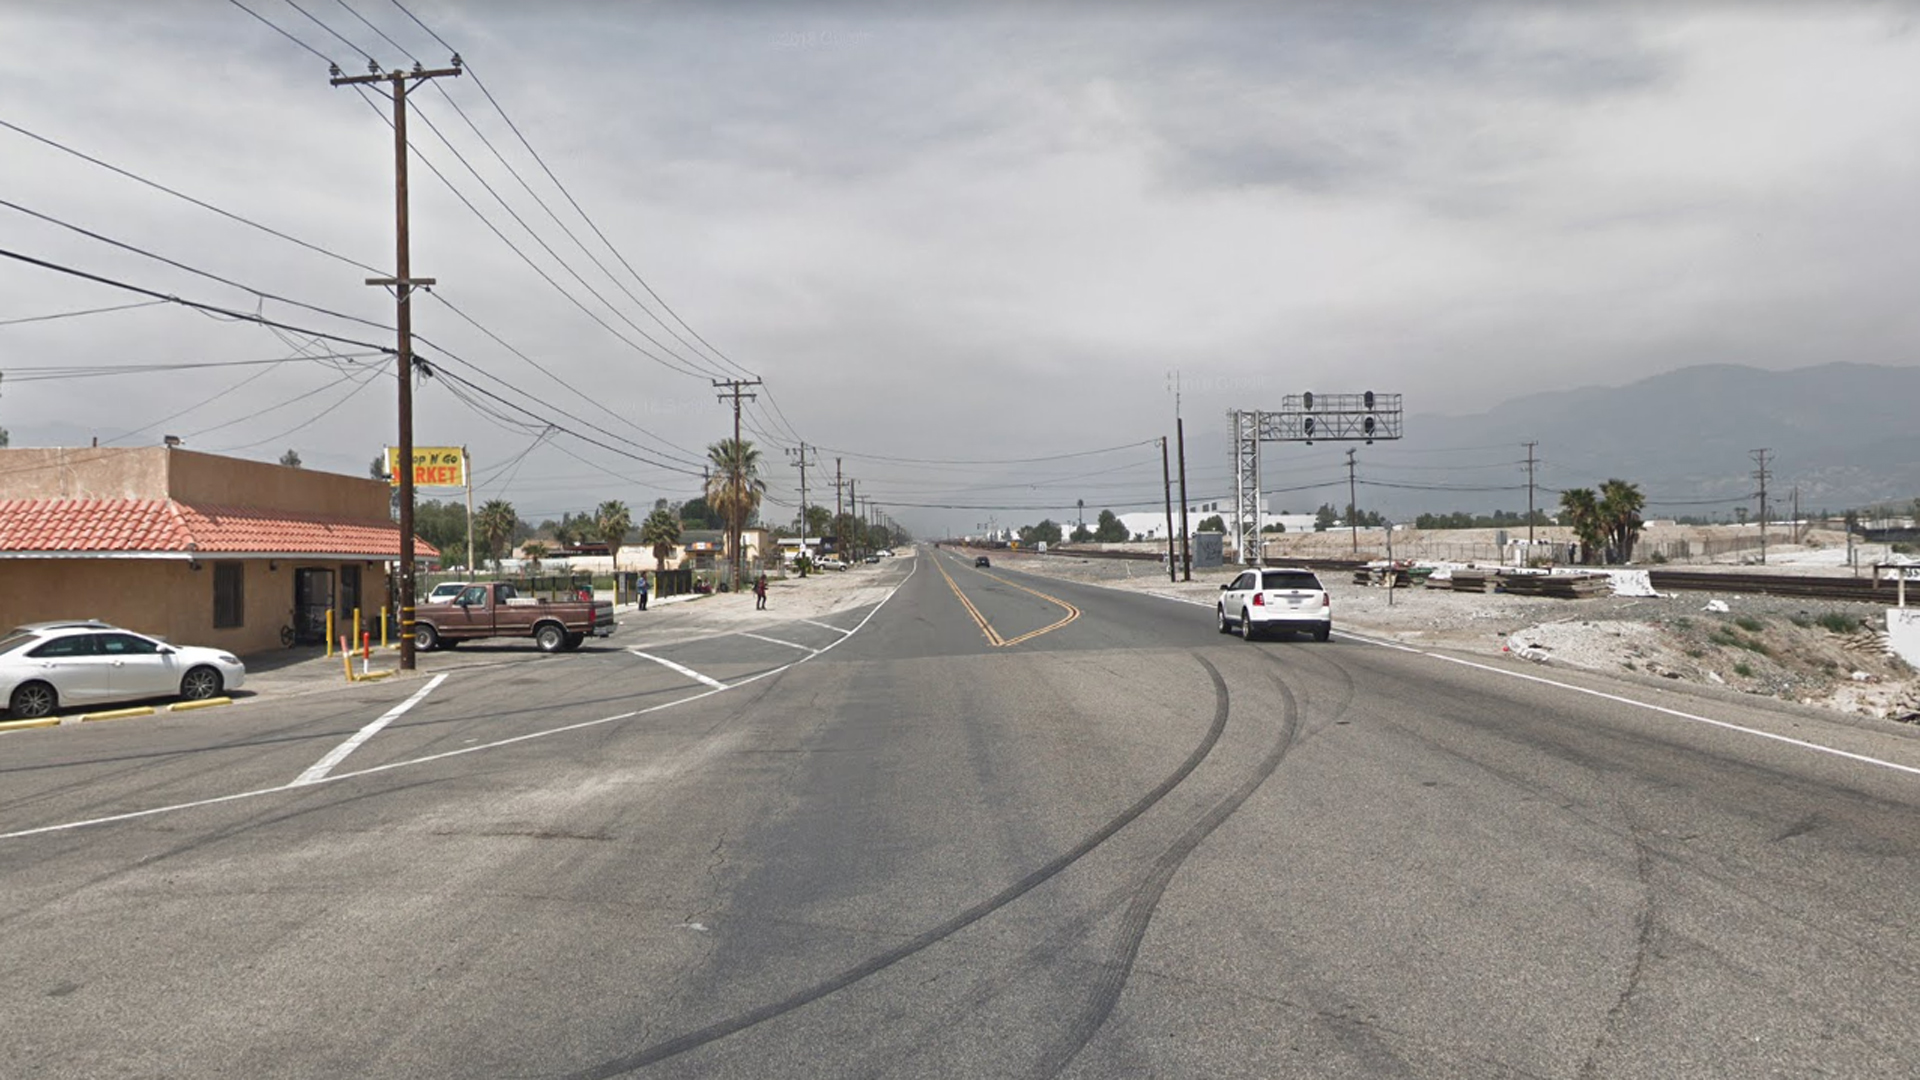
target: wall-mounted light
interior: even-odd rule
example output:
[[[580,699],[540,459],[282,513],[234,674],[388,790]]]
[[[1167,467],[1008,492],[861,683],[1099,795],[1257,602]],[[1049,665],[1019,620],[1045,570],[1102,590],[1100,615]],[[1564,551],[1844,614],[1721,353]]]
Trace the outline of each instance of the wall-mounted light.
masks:
[[[269,560],[269,568],[270,572],[277,572],[278,567],[277,564],[277,560]]]
[[[196,559],[190,559],[189,565],[191,570],[197,572],[202,569],[202,564]]]

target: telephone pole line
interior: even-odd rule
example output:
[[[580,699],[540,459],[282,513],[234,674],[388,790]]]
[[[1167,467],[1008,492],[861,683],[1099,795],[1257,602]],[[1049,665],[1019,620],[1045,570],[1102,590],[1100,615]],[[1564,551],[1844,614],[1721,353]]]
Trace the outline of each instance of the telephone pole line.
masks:
[[[1169,466],[1169,440],[1163,435],[1160,439],[1162,451],[1163,477],[1163,493],[1165,501],[1165,511],[1168,534],[1167,539],[1169,582],[1177,582],[1179,578],[1179,569],[1174,536],[1173,535],[1172,490]]]
[[[733,590],[737,592],[741,586],[743,567],[742,537],[744,522],[742,515],[746,482],[741,442],[742,400],[756,400],[757,395],[743,392],[746,387],[761,385],[761,379],[712,380],[713,387],[726,389],[717,397],[723,405],[731,398],[733,413],[733,441],[728,463],[729,481],[733,488],[734,500],[728,519],[728,538]]]
[[[1528,453],[1526,464],[1528,480],[1528,550],[1526,558],[1530,560],[1532,556],[1532,548],[1535,541],[1535,467],[1538,462],[1534,455],[1534,451],[1537,446],[1537,441],[1530,441],[1524,444]]]
[[[1768,510],[1767,493],[1767,482],[1770,476],[1767,461],[1770,448],[1762,448],[1749,452],[1759,466],[1753,475],[1758,481],[1758,490],[1760,525],[1760,565],[1766,565],[1767,527]]]
[[[1180,505],[1180,542],[1182,573],[1182,580],[1191,581],[1192,556],[1190,543],[1189,510],[1185,452],[1184,447],[1184,424],[1181,415],[1181,398],[1179,374],[1177,368],[1174,373],[1174,390],[1176,409],[1176,432]]]
[[[435,279],[411,277],[408,182],[407,177],[408,158],[406,98],[411,84],[437,77],[460,77],[462,62],[456,53],[449,68],[427,70],[417,62],[410,72],[396,68],[383,74],[377,62],[369,60],[369,75],[345,77],[337,66],[330,65],[330,86],[389,82],[394,111],[396,256],[394,277],[366,279],[366,284],[392,288],[396,302],[398,396],[399,544],[400,670],[413,670],[416,665],[415,618],[415,581],[413,428],[411,322],[411,291],[416,287],[430,287]]]
[[[807,556],[808,503],[807,492],[807,445],[801,441],[797,451],[789,449],[788,454],[795,458],[800,474],[800,490],[801,496],[799,530],[800,540],[800,556]]]
[[[1346,452],[1348,459],[1347,463],[1349,474],[1350,501],[1348,511],[1353,552],[1357,554],[1357,524],[1358,514],[1355,475],[1355,449],[1348,449]]]

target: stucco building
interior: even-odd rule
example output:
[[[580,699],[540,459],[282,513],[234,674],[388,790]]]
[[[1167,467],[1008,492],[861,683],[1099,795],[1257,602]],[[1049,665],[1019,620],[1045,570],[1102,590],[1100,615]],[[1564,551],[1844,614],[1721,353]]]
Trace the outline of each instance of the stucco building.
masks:
[[[231,458],[166,447],[97,448],[0,449],[0,629],[30,621],[94,617],[183,644],[208,645],[244,654],[281,647],[283,628],[293,627],[303,639],[319,641],[328,609],[347,627],[357,607],[373,621],[387,600],[387,565],[399,556],[399,529],[390,518],[390,487],[382,481]],[[416,540],[422,556],[435,550]]]

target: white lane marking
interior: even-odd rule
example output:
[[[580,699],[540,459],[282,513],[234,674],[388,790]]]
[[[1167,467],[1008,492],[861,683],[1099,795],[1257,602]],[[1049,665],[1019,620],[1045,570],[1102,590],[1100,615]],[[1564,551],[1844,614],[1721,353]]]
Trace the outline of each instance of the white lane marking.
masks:
[[[410,710],[448,678],[448,673],[441,673],[433,678],[411,696],[354,734],[297,777],[290,786],[309,784],[322,780],[341,761],[394,720]]]
[[[850,636],[853,631],[815,620],[802,618],[797,621],[836,632],[844,636]]]
[[[751,638],[761,641],[813,653],[820,651],[808,646],[782,640],[759,634],[748,632],[741,632],[740,636]]]
[[[685,666],[665,658],[636,649],[628,649],[632,655],[655,662],[682,675],[718,690],[724,690],[728,688],[726,684]]]
[[[359,770],[331,774],[310,787],[438,761],[564,733],[621,721],[711,697],[723,691],[711,689],[642,709],[410,759],[399,760]],[[261,796],[298,790],[295,784],[282,785],[96,818],[79,820],[0,834],[0,841],[140,818]],[[814,653],[785,665],[742,679],[731,685],[738,687],[776,675],[831,650],[860,630],[888,603],[917,571],[917,560],[908,575],[842,638]]]
[[[1335,635],[1374,646],[1405,652],[1505,676],[1568,690],[1727,730],[1913,775],[1920,776],[1920,768],[1835,748],[1738,724],[1686,712],[1655,704],[1522,672],[1518,672],[1383,640],[1342,631]],[[1211,605],[1182,596],[1114,587],[1094,582],[1076,582],[1110,590],[1205,607]]]

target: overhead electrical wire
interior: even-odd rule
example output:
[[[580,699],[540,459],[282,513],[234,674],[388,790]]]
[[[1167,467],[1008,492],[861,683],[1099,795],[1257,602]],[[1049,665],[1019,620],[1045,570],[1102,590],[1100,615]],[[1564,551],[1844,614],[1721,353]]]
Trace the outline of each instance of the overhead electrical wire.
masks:
[[[134,303],[56,313],[38,316],[32,316],[0,320],[0,327],[42,322],[84,316],[137,309],[165,304],[165,300],[149,300]]]

